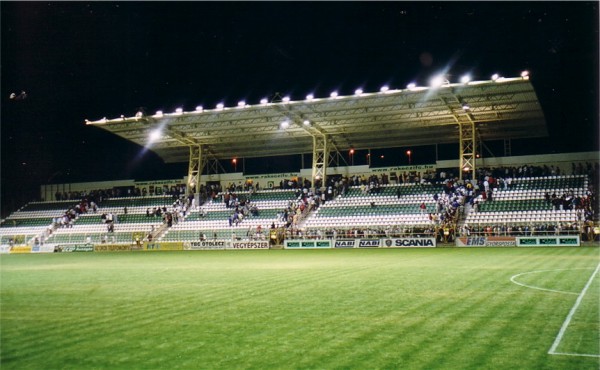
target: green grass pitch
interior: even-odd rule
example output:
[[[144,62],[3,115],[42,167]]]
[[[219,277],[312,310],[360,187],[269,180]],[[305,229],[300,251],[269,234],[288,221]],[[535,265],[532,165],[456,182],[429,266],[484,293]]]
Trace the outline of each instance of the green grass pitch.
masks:
[[[599,247],[568,248],[464,248],[349,250],[310,250],[83,253],[39,255],[1,255],[0,260],[0,368],[5,369],[466,369],[598,369],[600,365],[600,300]]]

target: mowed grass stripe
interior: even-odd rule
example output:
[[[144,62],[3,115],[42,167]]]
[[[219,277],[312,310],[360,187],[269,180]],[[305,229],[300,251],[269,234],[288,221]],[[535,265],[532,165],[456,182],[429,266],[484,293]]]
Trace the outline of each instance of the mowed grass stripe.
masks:
[[[155,302],[151,300],[144,303],[146,307],[142,312],[136,312],[127,305],[123,306],[116,310],[109,308],[101,308],[101,315],[108,314],[110,318],[109,321],[102,316],[97,324],[89,327],[89,331],[94,332],[101,329],[107,337],[118,333],[110,330],[110,328],[103,328],[104,324],[123,323],[119,327],[119,332],[127,332],[132,326],[128,323],[150,319],[148,323],[143,323],[144,325],[153,323],[156,319],[165,320],[174,311],[179,313],[179,315],[186,311],[181,303],[170,298],[168,305],[161,307],[160,303],[166,297],[158,297],[159,301]],[[257,296],[254,292],[262,290],[264,287],[253,281],[243,281],[244,286],[237,286],[231,291],[224,290],[225,294],[215,297],[215,302],[219,302],[218,306],[223,306],[227,310],[230,302],[243,301],[246,295]],[[75,325],[70,325],[69,328],[75,332],[79,333],[79,337],[86,337],[88,333]],[[276,285],[271,282],[274,280],[264,279],[263,286],[269,285],[272,290],[281,290]],[[160,283],[153,289],[160,290],[167,290],[173,288],[170,283],[166,285]],[[189,301],[192,295],[183,295],[181,299],[189,306]],[[56,337],[64,334],[57,330],[52,330]],[[27,341],[34,343],[36,342],[35,338],[27,338]],[[196,306],[205,308],[205,302],[202,302]],[[198,292],[200,297],[205,297],[204,291]],[[130,321],[131,316],[135,317],[136,321]],[[219,307],[210,307],[219,310],[224,310]],[[312,283],[310,280],[304,279],[304,282]],[[49,338],[54,342],[56,343],[56,338]],[[115,300],[119,297],[107,297]],[[66,342],[62,345],[70,345],[71,343]],[[182,285],[187,284],[183,282],[177,284]],[[84,325],[90,321],[84,321]],[[236,292],[240,296],[235,296]],[[237,309],[233,307],[234,312]]]
[[[38,368],[41,363],[49,367],[76,368],[397,368],[399,363],[404,368],[433,368],[442,361],[442,368],[489,367],[494,364],[525,368],[560,368],[576,363],[579,368],[593,368],[598,362],[583,362],[578,359],[548,362],[543,355],[531,356],[540,342],[552,340],[556,332],[540,325],[538,332],[508,340],[515,328],[528,328],[523,321],[540,313],[560,325],[565,316],[541,311],[536,304],[553,307],[555,296],[511,284],[509,277],[532,267],[565,268],[565,262],[578,268],[589,264],[597,249],[456,250],[286,251],[216,253],[192,252],[77,256],[52,256],[48,259],[2,259],[2,365],[8,368]],[[87,313],[82,318],[59,322],[67,338],[53,335],[51,345],[41,329],[32,341],[37,345],[23,357],[14,343],[27,343],[16,328],[25,325],[31,333],[42,326],[30,320],[19,320],[17,309],[30,306],[32,314],[40,310],[43,300],[56,313],[68,297]],[[40,272],[54,270],[51,281],[40,279]],[[97,314],[102,308],[114,310],[114,316]],[[62,343],[71,350],[56,352],[56,345]],[[74,286],[67,281],[89,280],[89,283]],[[563,305],[567,311],[573,303],[566,298]],[[55,290],[44,296],[44,287]],[[32,289],[19,290],[20,283]],[[513,359],[512,352],[525,355]],[[469,336],[476,342],[467,346]]]

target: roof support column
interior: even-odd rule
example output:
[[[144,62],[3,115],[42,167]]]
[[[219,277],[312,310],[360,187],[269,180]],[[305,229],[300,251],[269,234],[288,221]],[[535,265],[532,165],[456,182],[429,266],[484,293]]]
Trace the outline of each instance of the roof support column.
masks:
[[[327,135],[323,134],[313,134],[313,155],[312,178],[313,187],[317,188],[318,182],[320,183],[319,187],[324,185],[329,157],[329,144]]]
[[[474,179],[476,175],[475,174],[476,167],[475,166],[476,153],[475,152],[477,147],[476,138],[476,128],[475,123],[471,120],[458,122],[460,138],[459,152],[460,159],[459,178],[460,180],[467,179]]]
[[[512,156],[511,143],[511,139],[504,139],[504,156]]]
[[[196,145],[190,145],[189,148],[190,149],[189,160],[188,175],[187,182],[188,194],[198,194],[200,186],[201,175],[206,165],[207,157],[204,152],[204,147],[200,144]]]

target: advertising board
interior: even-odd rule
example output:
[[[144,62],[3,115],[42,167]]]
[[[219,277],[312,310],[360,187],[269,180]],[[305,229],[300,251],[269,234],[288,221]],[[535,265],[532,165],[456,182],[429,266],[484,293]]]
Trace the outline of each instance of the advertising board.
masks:
[[[94,245],[94,252],[113,252],[130,251],[131,249],[130,245],[122,244],[98,244]]]
[[[144,246],[143,250],[148,251],[180,251],[184,249],[184,242],[144,242]]]
[[[322,249],[331,248],[332,245],[331,240],[284,240],[284,249]]]
[[[33,246],[31,252],[34,253],[53,253],[55,250],[55,244],[42,244],[44,245],[39,245]]]
[[[517,246],[522,247],[535,247],[558,246],[580,246],[580,237],[577,235],[571,236],[573,235],[558,235],[560,236],[548,237],[550,236],[530,237],[517,237]]]
[[[358,242],[358,247],[361,248],[379,248],[381,245],[381,240],[379,239],[359,239]]]
[[[67,245],[57,245],[55,249],[55,251],[60,252],[94,252],[95,249],[93,244],[71,244]]]
[[[184,242],[184,250],[222,250],[226,249],[231,242],[224,240],[211,240],[209,241],[198,241]]]
[[[425,247],[432,248],[436,247],[436,242],[435,238],[395,238],[391,239],[383,239],[382,246],[386,248],[406,248]]]
[[[357,241],[354,239],[337,239],[335,240],[334,241],[334,248],[355,248],[357,244]]]
[[[235,242],[231,242],[227,248],[236,249],[269,249],[269,242],[267,241],[239,241],[241,242],[233,241]]]
[[[516,237],[506,236],[471,236],[469,237],[460,237],[456,239],[456,246],[459,247],[512,247],[516,246]]]
[[[31,253],[32,248],[30,247],[32,246],[24,245],[15,245],[10,249],[10,253],[13,254]]]

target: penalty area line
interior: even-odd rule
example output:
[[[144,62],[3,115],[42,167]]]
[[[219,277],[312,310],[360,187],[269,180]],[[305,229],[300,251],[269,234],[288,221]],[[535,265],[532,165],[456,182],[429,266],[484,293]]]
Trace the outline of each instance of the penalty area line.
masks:
[[[572,318],[577,310],[594,278],[598,273],[600,269],[600,263],[599,263],[584,287],[578,297],[574,305],[571,309],[560,330],[554,342],[548,352],[548,354],[557,355],[585,356],[594,357],[600,357],[600,355],[591,355],[567,353],[563,353],[555,352],[560,343]]]

